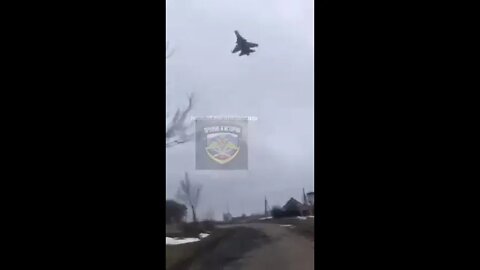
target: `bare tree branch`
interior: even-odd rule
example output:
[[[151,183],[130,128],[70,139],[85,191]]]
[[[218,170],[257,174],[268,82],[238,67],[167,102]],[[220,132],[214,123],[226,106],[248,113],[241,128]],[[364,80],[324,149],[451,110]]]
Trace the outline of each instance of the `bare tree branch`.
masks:
[[[190,127],[192,123],[188,123],[187,118],[188,114],[191,110],[193,106],[193,94],[191,94],[188,99],[189,103],[186,109],[182,110],[178,109],[175,114],[173,118],[167,127],[166,134],[166,147],[170,147],[177,144],[187,142],[193,139],[193,134],[187,132],[188,128]]]
[[[166,52],[166,59],[170,58],[173,54],[175,51],[175,49],[170,49],[170,48],[169,44],[170,45],[169,41],[167,41]]]
[[[186,131],[192,126],[193,122],[188,123],[187,117],[193,106],[193,93],[188,98],[188,104],[187,108],[183,110],[177,109],[176,113],[170,123],[167,123],[166,138],[166,148],[170,147],[190,141],[194,138],[193,134],[190,134]],[[172,56],[175,51],[174,49],[171,49],[169,41],[167,41],[167,49],[166,56],[167,60],[170,56]]]
[[[191,209],[194,222],[197,222],[196,212],[196,208],[198,205],[200,197],[202,186],[199,184],[192,183],[189,178],[187,172],[185,172],[185,178],[180,182],[180,186],[177,192],[177,198],[190,206]]]
[[[182,144],[190,141],[193,140],[193,139],[195,135],[194,133],[186,135],[183,139],[172,140],[174,141],[172,141],[166,142],[166,146],[167,148],[170,147],[180,144]]]

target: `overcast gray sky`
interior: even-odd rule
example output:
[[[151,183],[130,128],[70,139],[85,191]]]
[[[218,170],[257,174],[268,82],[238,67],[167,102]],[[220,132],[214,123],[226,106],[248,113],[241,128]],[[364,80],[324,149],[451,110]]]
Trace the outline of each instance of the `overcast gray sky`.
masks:
[[[167,198],[174,198],[185,171],[189,172],[191,180],[203,184],[203,189],[197,213],[201,219],[211,207],[220,220],[228,202],[232,214],[236,216],[245,213],[262,213],[264,209],[264,195],[268,199],[270,206],[277,205],[283,206],[290,197],[302,200],[302,187],[306,192],[313,191],[313,138],[313,100],[314,94],[313,55],[313,0],[167,0],[167,39],[176,52],[167,62],[167,111],[171,116],[177,108],[187,106],[187,94],[193,92],[196,96],[194,107],[191,112],[192,116],[227,115],[256,116],[259,121],[249,122],[248,134],[249,156],[249,171],[195,171],[195,149],[194,141],[167,149]],[[236,41],[234,30],[238,30],[245,39],[260,44],[250,56],[240,56],[231,53]]]

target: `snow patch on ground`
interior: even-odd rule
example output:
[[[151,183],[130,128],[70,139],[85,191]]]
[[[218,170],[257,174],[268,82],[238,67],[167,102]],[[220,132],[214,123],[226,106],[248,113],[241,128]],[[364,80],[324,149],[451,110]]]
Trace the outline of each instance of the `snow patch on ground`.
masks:
[[[176,238],[166,237],[166,245],[176,245],[190,243],[200,241],[200,239],[198,238]]]
[[[293,227],[293,225],[287,224],[280,224],[280,226],[285,227]]]
[[[209,234],[205,233],[200,233],[199,238],[202,239],[209,236]]]
[[[306,220],[307,218],[308,217],[298,216],[295,218],[302,220]]]
[[[200,240],[209,236],[209,234],[205,233],[200,233],[199,236],[199,238],[176,238],[166,237],[166,245],[176,245],[190,243],[200,241]]]
[[[262,217],[264,218],[259,218],[259,220],[263,220],[272,219],[272,217]]]

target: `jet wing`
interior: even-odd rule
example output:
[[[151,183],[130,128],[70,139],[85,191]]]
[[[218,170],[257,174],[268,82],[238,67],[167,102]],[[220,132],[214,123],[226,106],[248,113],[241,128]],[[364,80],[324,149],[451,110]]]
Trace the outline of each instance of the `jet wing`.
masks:
[[[238,32],[235,32],[237,39],[236,43],[237,42],[238,43],[242,43],[246,42],[246,38],[245,40]]]
[[[235,53],[241,50],[241,47],[238,43],[233,50],[232,53]]]

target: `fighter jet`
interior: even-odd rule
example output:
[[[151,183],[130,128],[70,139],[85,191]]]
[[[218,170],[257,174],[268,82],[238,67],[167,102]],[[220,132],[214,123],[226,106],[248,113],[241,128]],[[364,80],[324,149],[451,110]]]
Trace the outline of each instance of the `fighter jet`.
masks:
[[[259,44],[249,42],[238,33],[238,31],[234,31],[235,34],[237,38],[236,45],[232,52],[233,53],[240,51],[240,52],[239,56],[246,55],[248,56],[251,53],[256,51],[251,49],[253,47],[257,47],[258,45]]]

